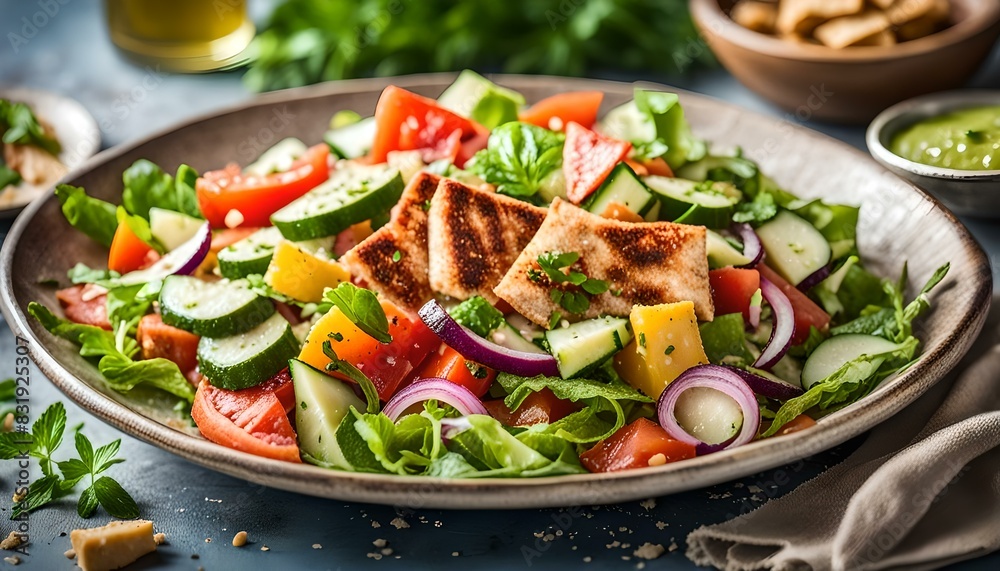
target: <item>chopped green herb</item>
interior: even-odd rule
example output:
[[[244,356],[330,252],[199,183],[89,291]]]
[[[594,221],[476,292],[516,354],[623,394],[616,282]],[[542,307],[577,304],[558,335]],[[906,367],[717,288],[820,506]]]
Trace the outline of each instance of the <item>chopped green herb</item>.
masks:
[[[675,349],[674,345],[670,345],[665,349],[664,354],[666,355],[670,355]]]
[[[327,372],[338,372],[358,384],[361,388],[367,402],[367,412],[370,414],[378,414],[380,407],[379,395],[373,382],[365,374],[352,364],[344,360],[340,359],[334,350],[331,341],[327,340],[322,343],[323,353],[332,361],[325,366]]]
[[[644,332],[640,332],[638,338],[639,346],[643,348],[647,347],[646,346],[646,337]]]
[[[399,262],[401,260],[402,256],[401,251],[397,250],[393,253],[392,257],[392,261],[395,263]]]
[[[548,329],[554,329],[559,323],[563,317],[562,313],[558,311],[553,311],[549,319],[548,325]]]

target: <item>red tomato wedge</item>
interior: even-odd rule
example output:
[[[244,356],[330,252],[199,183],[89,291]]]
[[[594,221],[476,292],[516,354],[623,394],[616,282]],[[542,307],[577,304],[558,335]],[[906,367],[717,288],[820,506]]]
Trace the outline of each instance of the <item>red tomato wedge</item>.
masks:
[[[127,223],[123,222],[118,224],[110,249],[108,261],[108,269],[123,274],[139,269],[149,261],[151,254],[156,254],[152,247],[141,239],[133,232]]]
[[[199,205],[202,212],[213,228],[225,228],[226,215],[232,210],[238,211],[244,218],[238,226],[251,227],[271,226],[269,216],[329,178],[328,158],[330,149],[324,144],[311,147],[284,172],[261,176],[243,173],[238,165],[230,165],[223,169],[204,173],[197,181],[196,188]]]
[[[450,159],[460,168],[478,150],[485,147],[488,131],[476,123],[439,106],[436,101],[416,94],[395,86],[389,86],[381,94],[375,110],[376,132],[369,158],[373,164],[386,162],[389,151],[421,150],[423,161],[429,163],[439,159]]]
[[[264,457],[292,462],[301,462],[295,432],[287,416],[287,410],[294,406],[294,396],[291,389],[292,383],[286,372],[284,376],[278,375],[259,386],[238,391],[231,391],[215,387],[204,380],[199,385],[191,411],[192,417],[201,432],[207,439],[224,446]],[[281,395],[292,405],[286,408]]]
[[[791,342],[794,346],[803,342],[809,337],[810,327],[815,327],[822,332],[828,329],[830,321],[830,316],[804,293],[786,281],[779,275],[764,264],[758,264],[757,269],[762,277],[767,279],[779,287],[788,298],[792,305],[795,318],[795,325],[794,332]]]
[[[566,139],[563,151],[563,169],[566,181],[568,199],[576,204],[580,204],[600,186],[618,163],[626,157],[631,147],[631,143],[612,139],[599,134],[575,122],[569,122],[566,127]]]
[[[579,91],[559,94],[540,100],[529,108],[519,113],[519,120],[528,123],[541,127],[558,131],[563,131],[570,122],[575,122],[589,129],[593,127],[597,120],[598,112],[604,96],[603,92],[597,91]]]
[[[745,321],[749,322],[749,310],[752,296],[760,287],[760,275],[756,269],[741,269],[728,267],[709,271],[709,278],[716,315],[724,315],[734,313],[742,313]]]
[[[414,380],[426,378],[443,378],[468,389],[480,398],[487,393],[497,375],[496,371],[467,360],[454,349],[446,345],[442,345],[439,349],[430,354],[414,376]]]
[[[112,330],[107,311],[107,296],[104,292],[95,296],[94,286],[90,284],[79,284],[56,292],[57,299],[63,308],[66,319],[75,323],[95,326],[108,330]]]
[[[142,359],[164,358],[177,364],[181,371],[185,373],[193,370],[197,365],[197,348],[200,338],[199,336],[175,327],[163,323],[160,315],[154,313],[142,317],[137,326],[136,337],[140,347]]]
[[[630,424],[621,428],[610,437],[598,443],[594,447],[580,455],[581,464],[590,472],[608,472],[659,465],[680,460],[692,458],[696,455],[695,446],[673,439],[657,423],[645,418],[640,418]]]
[[[390,343],[384,344],[365,333],[350,321],[339,308],[334,307],[313,326],[298,358],[323,371],[331,360],[323,351],[323,342],[329,341],[338,358],[345,360],[358,368],[372,380],[382,401],[387,401],[397,392],[404,380],[412,378],[413,371],[418,368],[430,352],[440,346],[440,340],[419,318],[410,315],[387,300],[382,300],[381,305],[389,322]]]
[[[546,388],[540,391],[534,392],[528,395],[517,410],[511,411],[502,400],[484,401],[484,405],[491,416],[508,426],[527,426],[537,424],[554,422],[580,409],[579,405],[570,401],[557,398],[551,390]]]

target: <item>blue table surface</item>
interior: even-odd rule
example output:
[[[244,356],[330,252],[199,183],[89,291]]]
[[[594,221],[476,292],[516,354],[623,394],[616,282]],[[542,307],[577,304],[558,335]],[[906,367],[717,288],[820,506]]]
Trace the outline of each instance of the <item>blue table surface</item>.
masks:
[[[448,511],[382,506],[318,499],[271,489],[212,472],[118,432],[68,403],[69,426],[82,422],[95,443],[122,438],[122,456],[129,460],[110,472],[136,497],[144,516],[167,535],[168,543],[130,568],[139,569],[224,569],[260,567],[285,569],[418,568],[476,568],[480,569],[541,568],[689,569],[695,566],[683,556],[686,534],[700,525],[724,521],[761,505],[768,498],[782,495],[846,457],[864,437],[803,461],[721,485],[644,502],[550,510],[486,511]],[[253,97],[241,85],[239,72],[192,76],[163,75],[127,61],[109,45],[99,2],[59,2],[58,11],[22,46],[0,45],[0,84],[42,88],[74,97],[87,107],[100,123],[105,147],[124,143],[189,117]],[[103,512],[85,521],[76,516],[75,501],[65,500],[30,515],[28,553],[22,564],[29,569],[71,569],[74,564],[62,555],[70,545],[67,533],[76,527],[101,525],[110,519]],[[723,99],[782,118],[786,114],[759,99],[721,69],[681,78],[640,77],[610,72],[608,78],[658,80]],[[42,3],[0,1],[0,33],[17,32]],[[31,405],[36,412],[62,397],[37,370],[32,370]],[[990,254],[1000,253],[1000,234],[990,221],[965,220]],[[863,128],[806,123],[811,127],[864,149]],[[0,378],[13,373],[15,340],[6,327],[0,333]],[[1000,88],[1000,50],[972,84]],[[0,464],[0,497],[11,497],[17,475],[13,463]],[[668,552],[656,560],[642,561],[632,551],[645,542],[664,545]],[[1000,554],[960,564],[963,569],[995,569],[1000,563]],[[231,538],[240,529],[249,532],[250,544],[240,550],[231,546]],[[266,13],[269,2],[251,3],[254,15]],[[156,75],[151,87],[137,89],[151,73]],[[10,222],[0,223],[0,233],[6,234]],[[5,514],[11,505],[3,499],[0,509]],[[2,524],[0,530],[5,537],[10,526]]]

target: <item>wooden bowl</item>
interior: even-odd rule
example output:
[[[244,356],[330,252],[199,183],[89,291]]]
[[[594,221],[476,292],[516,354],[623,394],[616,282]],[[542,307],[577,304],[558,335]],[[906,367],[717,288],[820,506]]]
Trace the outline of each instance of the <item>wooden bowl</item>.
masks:
[[[1000,3],[996,0],[952,0],[952,25],[935,34],[889,47],[854,47],[838,50],[819,45],[799,43],[752,31],[737,24],[728,16],[733,0],[690,0],[691,13],[702,35],[724,67],[749,88],[786,110],[799,120],[814,119],[846,123],[867,123],[886,107],[918,95],[952,89],[963,85],[979,68],[1000,35]]]

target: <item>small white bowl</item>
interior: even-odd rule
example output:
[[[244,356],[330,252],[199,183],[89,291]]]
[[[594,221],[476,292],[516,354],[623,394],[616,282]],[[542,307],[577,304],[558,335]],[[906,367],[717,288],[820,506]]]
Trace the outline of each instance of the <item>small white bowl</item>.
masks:
[[[911,99],[890,107],[877,116],[867,129],[866,142],[870,153],[879,163],[934,195],[956,214],[988,218],[1000,218],[1000,170],[962,170],[930,166],[906,159],[889,150],[890,143],[895,135],[905,128],[924,119],[967,108],[1000,105],[1000,90],[962,90],[931,94]]]

